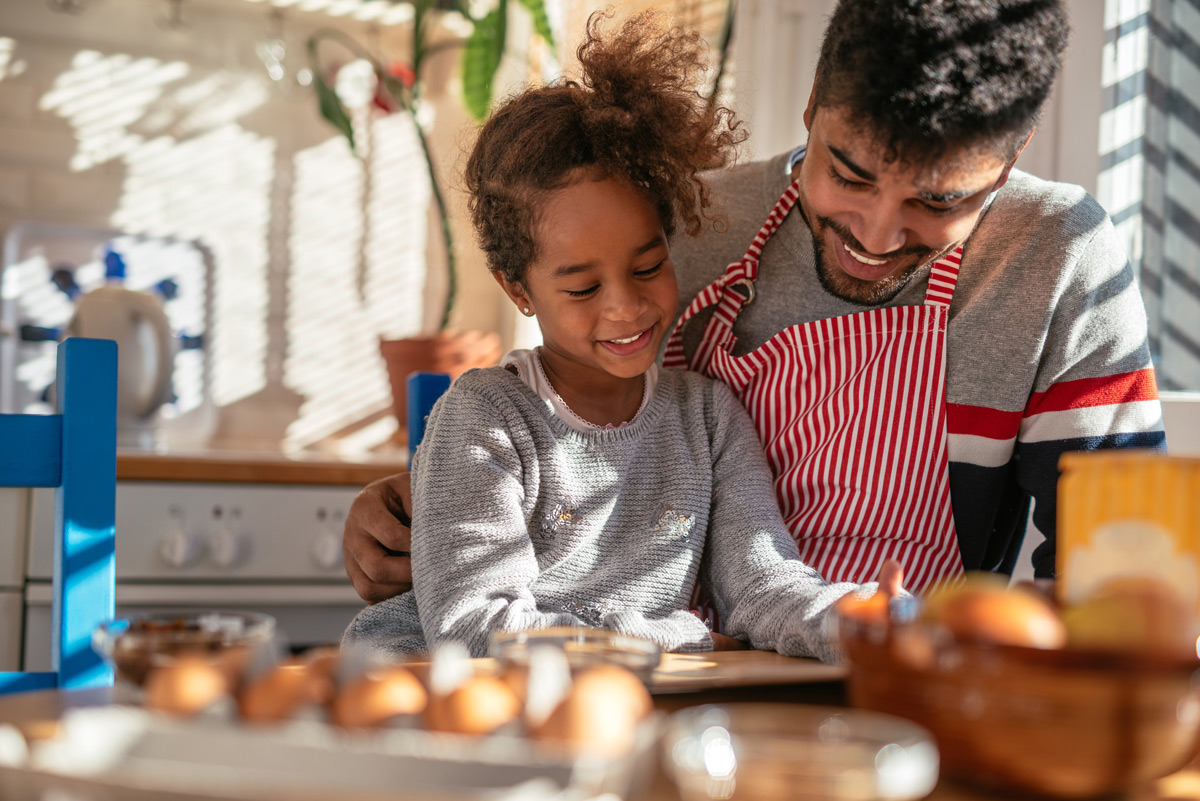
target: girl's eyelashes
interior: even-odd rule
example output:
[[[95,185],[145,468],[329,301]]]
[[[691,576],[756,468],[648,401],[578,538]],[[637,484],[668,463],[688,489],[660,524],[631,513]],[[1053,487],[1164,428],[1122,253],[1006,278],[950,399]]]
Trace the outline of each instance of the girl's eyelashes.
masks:
[[[662,270],[665,260],[648,268],[634,271],[633,275],[638,278],[647,279],[656,275]],[[565,293],[572,297],[581,298],[591,296],[601,287],[597,284],[584,289],[576,290],[564,290]]]

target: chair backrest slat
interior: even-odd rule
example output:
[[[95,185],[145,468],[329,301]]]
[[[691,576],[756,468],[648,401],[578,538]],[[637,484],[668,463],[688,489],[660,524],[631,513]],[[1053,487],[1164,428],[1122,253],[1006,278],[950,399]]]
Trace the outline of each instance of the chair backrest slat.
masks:
[[[52,673],[0,673],[0,693],[51,687],[74,688],[112,685],[113,671],[90,646],[94,628],[113,618],[115,603],[115,526],[117,345],[114,341],[70,338],[59,344],[56,389],[57,415],[0,415],[0,486],[56,487],[53,586]]]
[[[62,416],[57,415],[0,415],[0,487],[58,487],[61,482],[62,450]]]
[[[54,545],[55,643],[58,647],[54,663],[58,665],[59,685],[75,687],[111,685],[112,670],[91,647],[92,633],[98,623],[113,618],[115,603],[115,560],[116,402],[117,346],[111,341],[68,339],[63,343],[66,353],[58,362],[57,382],[59,410],[62,416],[62,481],[56,493],[56,530],[63,532]],[[108,380],[112,391],[97,392]]]

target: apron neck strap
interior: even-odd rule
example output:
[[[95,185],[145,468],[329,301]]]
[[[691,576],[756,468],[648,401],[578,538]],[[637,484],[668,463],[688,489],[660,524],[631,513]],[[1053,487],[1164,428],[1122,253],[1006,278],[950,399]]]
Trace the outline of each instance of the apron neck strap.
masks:
[[[932,266],[924,302],[925,306],[936,306],[948,308],[951,302],[956,285],[962,258],[963,244],[953,251],[935,260]]]

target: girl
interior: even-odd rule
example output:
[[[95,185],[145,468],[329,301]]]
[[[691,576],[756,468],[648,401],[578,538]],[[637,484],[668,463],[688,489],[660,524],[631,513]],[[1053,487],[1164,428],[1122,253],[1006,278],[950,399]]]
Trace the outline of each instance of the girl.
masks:
[[[463,374],[433,409],[413,465],[413,591],[367,608],[352,622],[343,639],[391,653],[417,652],[444,640],[462,641],[476,657],[485,654],[491,632],[565,625],[591,625],[653,640],[667,651],[701,651],[728,644],[688,608],[697,578],[711,594],[728,636],[785,654],[836,658],[830,606],[845,593],[871,594],[874,585],[829,584],[803,562],[778,510],[767,465],[748,414],[725,385],[691,372],[658,370],[655,356],[676,315],[677,289],[667,241],[679,220],[692,235],[700,230],[709,199],[697,173],[720,166],[741,136],[727,109],[710,109],[692,87],[702,68],[702,43],[696,36],[657,30],[646,15],[632,19],[611,37],[601,35],[594,15],[579,54],[583,79],[521,93],[498,109],[481,130],[465,171],[473,220],[495,278],[524,315],[536,316],[545,342],[538,350],[510,352],[502,366]]]

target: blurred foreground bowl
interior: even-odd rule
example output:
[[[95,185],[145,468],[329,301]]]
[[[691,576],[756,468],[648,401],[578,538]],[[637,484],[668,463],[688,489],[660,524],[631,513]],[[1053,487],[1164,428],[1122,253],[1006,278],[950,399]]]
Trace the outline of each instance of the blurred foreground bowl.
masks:
[[[496,633],[489,643],[489,655],[495,658],[502,667],[528,668],[530,652],[534,649],[545,645],[563,650],[572,671],[605,664],[622,666],[646,682],[661,660],[661,648],[651,641],[606,630],[582,627],[553,627],[545,629]]]
[[[938,778],[938,751],[929,732],[910,722],[886,715],[850,709],[777,703],[738,703],[687,708],[672,715],[663,740],[664,762],[672,773],[683,801],[777,801],[781,799],[823,801],[905,801],[924,797],[933,790]]]
[[[1138,654],[1009,646],[957,639],[942,629],[922,622],[885,624],[842,616],[838,621],[849,664],[848,693],[852,706],[898,715],[930,729],[937,743],[945,775],[1062,798],[1081,798],[1130,790],[1177,771],[1194,758],[1200,735],[1200,689],[1197,660]]]
[[[236,679],[256,646],[272,642],[277,624],[273,617],[261,613],[226,611],[199,611],[195,612],[138,615],[116,619],[98,627],[93,633],[92,642],[94,649],[113,665],[117,681],[141,687],[150,669],[166,664],[183,655],[209,657],[226,670],[231,681]]]

